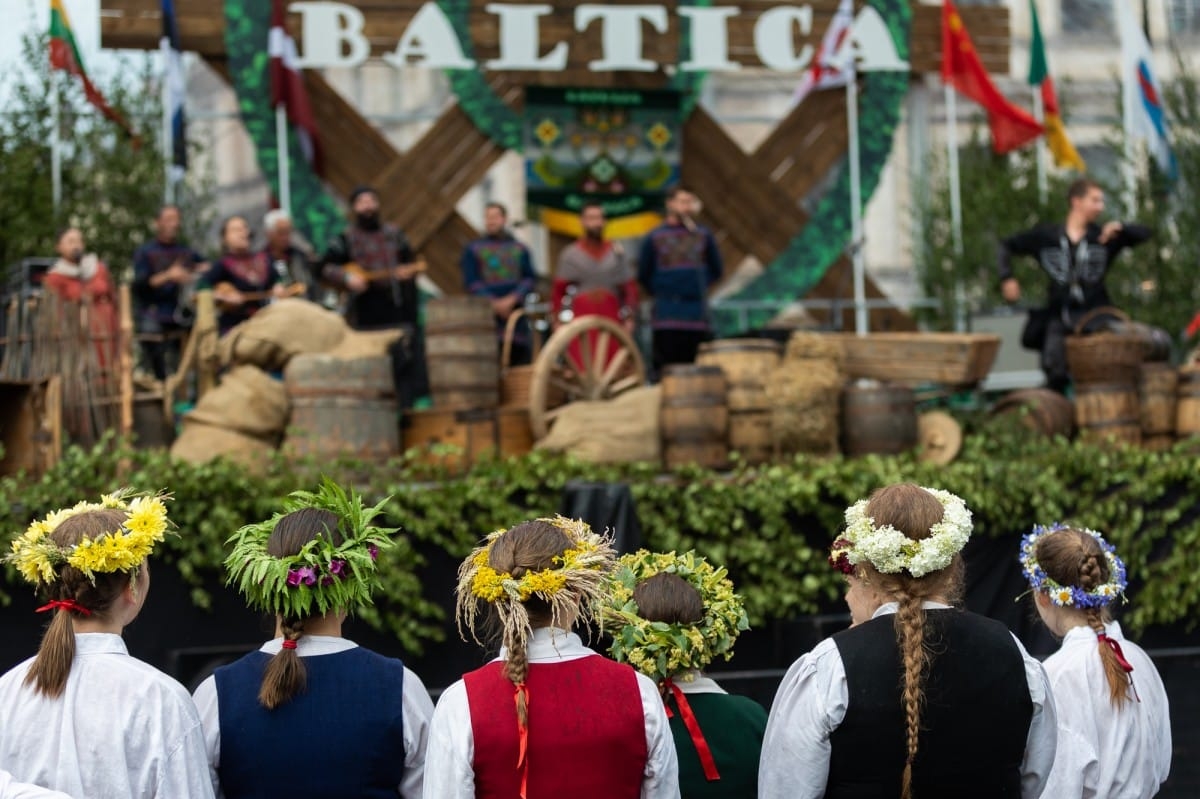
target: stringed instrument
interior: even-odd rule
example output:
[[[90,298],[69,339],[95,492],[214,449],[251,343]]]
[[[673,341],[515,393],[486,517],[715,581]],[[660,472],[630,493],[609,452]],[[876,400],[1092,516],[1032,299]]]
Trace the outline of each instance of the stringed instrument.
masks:
[[[421,257],[411,263],[399,264],[393,267],[373,270],[365,268],[355,262],[350,262],[341,266],[346,273],[355,275],[370,283],[391,280],[395,274],[399,279],[409,279],[427,271],[427,262]],[[398,272],[407,273],[407,276],[402,277],[396,274]]]
[[[273,290],[251,291],[241,291],[232,283],[223,281],[216,284],[213,288],[214,298],[218,305],[226,307],[231,304],[221,300],[219,295],[237,292],[241,296],[243,303],[266,301],[303,295],[306,291],[306,287],[300,283],[294,283],[284,287],[282,296],[276,295]]]

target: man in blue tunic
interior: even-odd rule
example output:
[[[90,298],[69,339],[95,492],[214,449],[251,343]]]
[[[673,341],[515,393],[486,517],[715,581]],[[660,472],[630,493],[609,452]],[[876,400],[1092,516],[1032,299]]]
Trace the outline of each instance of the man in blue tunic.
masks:
[[[523,302],[526,295],[534,290],[537,277],[528,248],[507,230],[508,213],[504,205],[493,201],[485,207],[485,235],[469,243],[463,252],[460,263],[464,287],[468,293],[489,298],[496,318],[498,336],[503,334],[504,326],[508,318]],[[514,339],[511,360],[511,365],[528,364],[531,358],[529,330],[522,319]]]

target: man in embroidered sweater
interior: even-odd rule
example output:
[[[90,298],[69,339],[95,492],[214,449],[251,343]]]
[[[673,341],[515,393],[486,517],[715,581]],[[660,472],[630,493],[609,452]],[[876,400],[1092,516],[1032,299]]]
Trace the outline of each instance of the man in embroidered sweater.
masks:
[[[710,336],[707,308],[708,289],[722,277],[723,269],[721,256],[710,230],[692,221],[698,205],[695,195],[678,185],[667,192],[665,222],[650,232],[643,242],[639,259],[638,278],[654,297],[653,316],[653,359],[656,372],[667,364],[692,362],[700,344]]]
[[[556,324],[578,316],[596,313],[607,316],[620,323],[632,334],[638,302],[638,290],[636,277],[625,251],[619,244],[604,240],[604,230],[606,221],[603,209],[599,204],[589,203],[582,208],[580,216],[584,236],[564,249],[560,255],[552,292],[552,316]]]
[[[485,236],[467,244],[460,261],[464,287],[469,294],[490,298],[496,320],[498,336],[502,336],[505,324],[511,313],[521,305],[526,295],[534,290],[537,277],[528,248],[513,237],[507,229],[508,214],[504,205],[493,202],[485,207]],[[518,326],[512,349],[511,365],[527,364],[531,361],[530,334],[529,329],[523,320]]]
[[[198,274],[206,270],[209,266],[203,256],[179,240],[181,217],[179,208],[174,205],[163,205],[154,222],[155,237],[137,250],[134,256],[134,278],[132,288],[137,307],[137,327],[139,332],[156,336],[181,333],[190,327],[190,321],[181,305],[183,289],[194,282]],[[168,354],[177,360],[180,349],[180,338],[173,337],[168,339],[143,341],[142,345],[148,364],[157,379],[166,378]]]
[[[1006,302],[1015,303],[1021,298],[1021,287],[1014,275],[1011,262],[1013,254],[1034,257],[1051,281],[1045,307],[1032,312],[1022,343],[1027,347],[1041,350],[1041,366],[1046,375],[1048,388],[1062,392],[1069,382],[1064,338],[1087,311],[1112,304],[1104,283],[1110,265],[1123,249],[1135,246],[1151,237],[1151,228],[1130,222],[1110,221],[1102,227],[1096,222],[1105,208],[1103,190],[1090,179],[1080,178],[1069,187],[1067,199],[1069,209],[1065,224],[1045,224],[1014,234],[1001,242],[998,253],[998,272],[1002,294]]]

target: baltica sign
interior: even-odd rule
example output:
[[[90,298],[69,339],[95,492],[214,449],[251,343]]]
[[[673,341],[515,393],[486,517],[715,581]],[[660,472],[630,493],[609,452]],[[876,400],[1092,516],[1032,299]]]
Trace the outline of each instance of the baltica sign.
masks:
[[[644,57],[642,32],[645,24],[661,34],[669,31],[668,9],[660,5],[621,5],[581,4],[574,8],[574,29],[582,33],[593,25],[601,25],[601,57],[588,63],[590,71],[654,71],[661,65]],[[368,59],[371,47],[364,33],[364,14],[352,5],[334,2],[293,2],[289,9],[302,16],[303,52],[299,65],[306,68],[353,67]],[[554,12],[553,6],[542,4],[490,3],[484,9],[498,18],[498,57],[484,62],[484,69],[499,71],[561,71],[567,67],[569,42],[542,44],[538,20]],[[473,69],[480,66],[467,56],[450,22],[436,2],[422,4],[402,34],[394,50],[382,57],[395,67],[416,66],[444,69]],[[755,22],[753,37],[756,56],[769,69],[784,72],[801,71],[810,64],[814,53],[812,45],[795,46],[794,33],[812,34],[813,8],[806,6],[778,6],[764,11]],[[742,11],[734,6],[678,6],[675,13],[691,22],[692,41],[687,60],[675,66],[685,71],[738,71],[743,65],[729,59],[728,20]],[[864,62],[860,68],[889,69],[902,68],[892,39],[880,15],[867,5],[856,18],[851,38],[855,54]]]

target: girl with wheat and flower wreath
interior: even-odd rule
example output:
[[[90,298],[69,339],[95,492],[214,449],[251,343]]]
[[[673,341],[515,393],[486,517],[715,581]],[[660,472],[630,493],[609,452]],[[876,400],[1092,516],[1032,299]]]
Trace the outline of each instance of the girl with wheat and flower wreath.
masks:
[[[1124,638],[1119,624],[1111,619],[1110,606],[1125,594],[1126,568],[1113,547],[1095,530],[1057,525],[1037,526],[1023,539],[1019,558],[1039,615],[1051,633],[1062,639],[1062,646],[1043,663],[1054,691],[1058,722],[1058,746],[1045,795],[1049,797],[1103,797],[1107,799],[1142,799],[1154,796],[1169,774],[1172,752],[1168,701],[1162,681],[1152,661],[1138,645]]]
[[[146,600],[150,579],[147,560],[171,527],[163,497],[120,491],[93,503],[83,502],[34,522],[14,540],[6,560],[40,591],[45,603],[37,610],[53,614],[37,654],[0,677],[0,765],[15,779],[78,797],[116,797],[140,799],[213,796],[204,756],[202,728],[194,705],[183,687],[160,671],[130,656],[121,637],[123,629],[137,617]]]
[[[290,799],[325,799],[335,797],[419,799],[422,795],[424,760],[433,705],[421,680],[398,660],[379,655],[341,637],[346,614],[368,605],[379,582],[377,557],[393,544],[390,530],[372,523],[387,500],[367,508],[359,497],[326,479],[317,492],[296,491],[272,519],[241,528],[232,538],[226,565],[230,583],[236,585],[252,607],[275,616],[276,637],[242,659],[219,669],[196,689],[195,697],[204,725],[207,750],[218,794],[226,798],[286,796]]]
[[[735,640],[749,626],[746,612],[723,568],[716,568],[694,553],[653,553],[643,550],[620,557],[602,616],[613,638],[609,653],[619,662],[628,662],[659,685],[666,708],[679,762],[680,792],[683,799],[754,797],[757,791],[758,763],[768,713],[754,700],[729,694],[701,671],[717,658],[731,659]]]
[[[962,590],[963,561],[960,552],[971,534],[971,514],[961,499],[945,491],[901,484],[883,488],[846,510],[846,529],[833,546],[830,562],[846,575],[852,627],[827,639],[795,663],[784,677],[770,714],[761,757],[759,796],[765,799],[892,797],[923,799],[1040,797],[1053,759],[1056,734],[1054,704],[1043,669],[1001,623],[951,607]]]
[[[585,523],[560,517],[530,521],[494,533],[461,564],[457,592],[458,625],[478,641],[484,613],[500,648],[499,657],[450,686],[440,698],[432,722],[424,795],[441,799],[662,799],[679,796],[676,756],[661,698],[653,682],[627,665],[612,662],[583,645],[571,628],[594,618],[602,601],[614,556],[610,540],[594,533]]]

